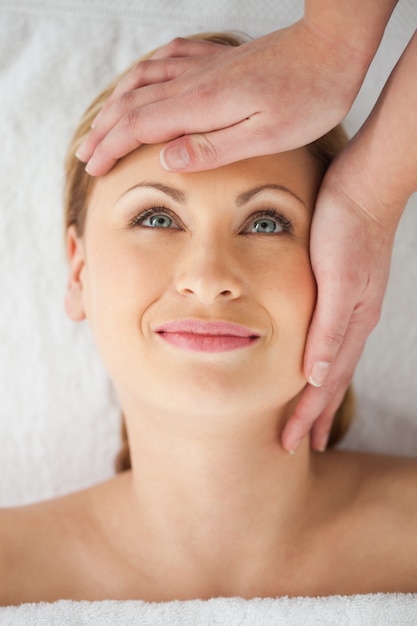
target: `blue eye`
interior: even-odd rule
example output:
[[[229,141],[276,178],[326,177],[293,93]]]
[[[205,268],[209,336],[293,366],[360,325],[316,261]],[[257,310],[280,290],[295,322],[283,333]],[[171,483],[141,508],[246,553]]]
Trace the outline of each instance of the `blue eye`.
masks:
[[[154,207],[144,211],[144,212],[135,217],[131,222],[131,226],[142,226],[147,228],[162,229],[168,229],[172,228],[177,229],[179,228],[174,219],[174,217],[169,216],[168,210],[161,207]]]
[[[253,231],[260,233],[274,233],[283,230],[282,226],[277,223],[274,219],[268,218],[263,218],[253,221]]]
[[[274,234],[278,234],[282,232],[290,232],[292,228],[291,222],[282,215],[278,213],[275,210],[271,209],[270,210],[260,211],[250,217],[245,228],[245,233]]]
[[[173,220],[169,216],[162,214],[157,214],[149,217],[145,219],[142,223],[143,226],[158,228],[168,228],[172,226]]]

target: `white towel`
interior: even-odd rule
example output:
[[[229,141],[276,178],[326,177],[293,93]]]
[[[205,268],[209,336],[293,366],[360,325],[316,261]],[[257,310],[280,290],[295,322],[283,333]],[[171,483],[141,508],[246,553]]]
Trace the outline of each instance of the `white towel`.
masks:
[[[0,0],[0,130],[1,152],[0,183],[1,222],[0,231],[0,439],[0,507],[21,504],[79,489],[112,476],[113,458],[119,446],[119,411],[115,397],[93,347],[87,327],[67,321],[62,305],[66,274],[62,240],[62,162],[69,137],[82,111],[97,92],[138,55],[177,36],[212,29],[239,29],[257,36],[295,21],[302,13],[303,0],[272,0],[268,2],[225,0],[151,0]],[[347,441],[347,446],[415,455],[417,440],[417,333],[415,321],[417,309],[417,198],[412,199],[399,228],[387,298],[379,327],[372,335],[355,379],[359,404],[358,419]],[[69,603],[31,605],[0,610],[0,624],[182,624],[368,624],[408,624],[416,607],[414,597],[387,595],[344,598],[259,600],[220,599],[207,602],[151,604],[137,602]],[[400,0],[379,52],[347,123],[353,132],[365,118],[389,72],[416,26],[417,6],[413,0]]]
[[[82,602],[60,601],[52,604],[40,603],[0,609],[0,624],[14,626],[118,626],[132,626],[140,624],[146,626],[333,626],[414,626],[417,622],[417,594],[371,594],[350,596],[334,596],[326,598],[292,598],[244,600],[240,598],[218,598],[205,601],[196,600],[183,602],[149,603],[138,601],[118,601]]]

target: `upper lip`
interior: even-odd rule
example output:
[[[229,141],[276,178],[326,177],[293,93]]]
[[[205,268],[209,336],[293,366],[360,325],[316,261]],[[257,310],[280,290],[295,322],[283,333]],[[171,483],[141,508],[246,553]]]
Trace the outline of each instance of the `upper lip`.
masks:
[[[179,319],[164,323],[157,327],[154,332],[161,333],[186,333],[203,335],[222,336],[253,337],[259,337],[259,333],[247,327],[226,321],[216,320],[180,319]]]

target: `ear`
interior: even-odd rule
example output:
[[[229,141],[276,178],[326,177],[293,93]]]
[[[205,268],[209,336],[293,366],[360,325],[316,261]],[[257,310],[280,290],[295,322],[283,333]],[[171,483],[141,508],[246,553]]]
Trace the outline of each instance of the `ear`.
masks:
[[[84,303],[84,294],[83,271],[85,264],[85,255],[83,241],[77,234],[75,225],[71,225],[67,230],[66,243],[69,262],[69,274],[65,299],[65,309],[68,316],[75,321],[80,321],[86,318],[86,313]]]

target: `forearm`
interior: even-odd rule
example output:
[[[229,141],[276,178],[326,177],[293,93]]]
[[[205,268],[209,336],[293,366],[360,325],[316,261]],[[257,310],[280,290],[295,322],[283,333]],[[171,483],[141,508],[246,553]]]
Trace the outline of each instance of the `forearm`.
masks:
[[[304,19],[308,27],[335,47],[336,52],[345,50],[351,54],[350,61],[362,65],[365,73],[378,47],[392,12],[399,0],[305,0],[305,6]]]
[[[410,195],[417,190],[417,30],[391,74],[372,112],[363,126],[347,147],[346,152],[335,165],[336,173],[341,176],[343,187],[349,186],[361,205],[369,206],[375,217],[384,220],[398,219]]]

